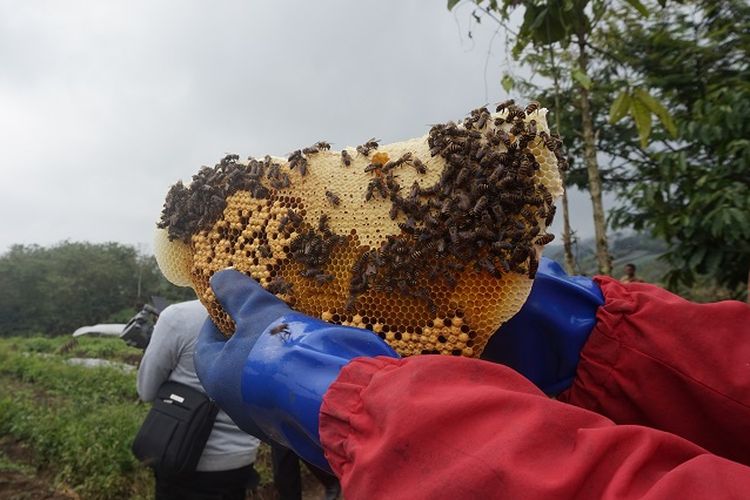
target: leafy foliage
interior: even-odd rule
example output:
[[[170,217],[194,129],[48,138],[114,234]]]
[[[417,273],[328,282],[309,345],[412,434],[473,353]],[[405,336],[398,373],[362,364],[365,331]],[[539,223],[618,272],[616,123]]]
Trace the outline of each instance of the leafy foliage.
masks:
[[[747,119],[750,107],[750,6],[743,1],[723,0],[694,2],[679,9],[662,10],[647,26],[640,24],[625,16],[621,25],[622,35],[630,42],[617,51],[617,57],[674,112],[674,125],[664,124],[667,131],[672,127],[679,129],[679,141],[664,133],[657,133],[649,148],[634,144],[629,134],[609,134],[602,139],[610,143],[608,150],[628,162],[630,182],[621,189],[622,207],[613,214],[616,225],[647,229],[672,244],[667,256],[673,267],[668,276],[669,286],[692,285],[699,274],[710,275],[732,290],[746,280],[750,263],[750,139],[750,123]]]
[[[192,290],[175,288],[163,278],[153,257],[139,255],[133,247],[114,243],[100,244],[65,242],[53,247],[15,245],[0,259],[0,336],[24,333],[66,334],[83,325],[116,320],[122,321],[132,316],[140,306],[139,302],[149,301],[151,295],[160,295],[173,300],[184,300],[193,296]]]

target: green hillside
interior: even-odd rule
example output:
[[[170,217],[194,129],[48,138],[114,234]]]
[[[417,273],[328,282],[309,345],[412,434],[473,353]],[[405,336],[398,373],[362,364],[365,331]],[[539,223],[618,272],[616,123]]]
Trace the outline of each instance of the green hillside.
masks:
[[[647,282],[664,286],[663,276],[670,270],[669,264],[658,258],[668,250],[668,245],[664,242],[639,233],[616,233],[610,236],[610,251],[613,257],[614,276],[620,278],[624,273],[624,265],[631,262],[636,265],[638,275]],[[710,276],[699,276],[694,286],[688,289],[671,290],[686,298],[699,302],[708,302],[733,298],[743,300],[741,287],[734,292],[716,285]],[[574,243],[574,252],[578,274],[591,276],[596,274],[595,244],[593,238]],[[562,244],[550,245],[545,248],[544,256],[552,259],[563,265],[564,261],[564,254]]]
[[[618,233],[610,237],[610,250],[613,257],[615,276],[618,277],[624,274],[623,267],[628,263],[636,264],[639,277],[653,283],[660,283],[662,277],[669,269],[667,264],[658,259],[668,248],[666,243],[643,234],[633,233],[628,234]],[[574,244],[574,252],[578,273],[586,275],[596,274],[595,244],[593,237]],[[563,264],[564,256],[562,244],[547,246],[543,255]]]

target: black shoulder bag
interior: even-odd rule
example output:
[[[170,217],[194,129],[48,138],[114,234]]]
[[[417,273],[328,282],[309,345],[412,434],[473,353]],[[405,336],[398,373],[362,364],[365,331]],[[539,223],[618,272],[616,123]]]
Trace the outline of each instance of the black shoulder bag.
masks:
[[[159,389],[153,404],[132,445],[132,450],[135,456],[146,465],[154,468],[160,475],[172,477],[185,475],[194,471],[210,434],[218,411],[218,406],[204,393],[183,384],[167,380]]]

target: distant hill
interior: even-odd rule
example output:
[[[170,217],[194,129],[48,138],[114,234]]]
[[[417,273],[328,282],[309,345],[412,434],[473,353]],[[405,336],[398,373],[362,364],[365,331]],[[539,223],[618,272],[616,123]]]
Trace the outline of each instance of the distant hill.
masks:
[[[613,257],[614,276],[618,278],[624,274],[623,268],[625,264],[632,263],[636,265],[638,275],[648,282],[659,283],[661,278],[668,269],[668,265],[658,259],[668,248],[667,244],[661,240],[652,238],[647,235],[638,233],[616,233],[609,236],[610,250]],[[591,275],[596,274],[595,242],[593,238],[576,242],[573,249],[579,274]],[[544,256],[553,259],[562,265],[564,261],[564,253],[562,243],[545,247]]]

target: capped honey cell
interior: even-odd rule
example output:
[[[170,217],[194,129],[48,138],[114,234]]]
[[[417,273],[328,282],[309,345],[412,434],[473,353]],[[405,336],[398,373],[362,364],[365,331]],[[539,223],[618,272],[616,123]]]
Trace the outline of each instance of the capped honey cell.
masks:
[[[564,162],[559,139],[550,134],[546,121],[547,110],[505,104],[496,114],[482,107],[472,111],[463,121],[434,125],[424,137],[381,146],[374,138],[340,153],[318,145],[298,149],[285,158],[268,156],[241,160],[238,155],[228,155],[213,167],[203,167],[188,186],[178,182],[168,192],[156,235],[155,254],[165,278],[180,286],[192,286],[221,332],[230,336],[236,327],[215,298],[209,283],[212,274],[229,266],[251,277],[300,312],[331,322],[364,329],[382,337],[403,356],[427,353],[478,357],[492,334],[520,309],[530,290],[543,247],[554,237],[546,232],[555,214],[555,199],[563,193],[559,168]]]

